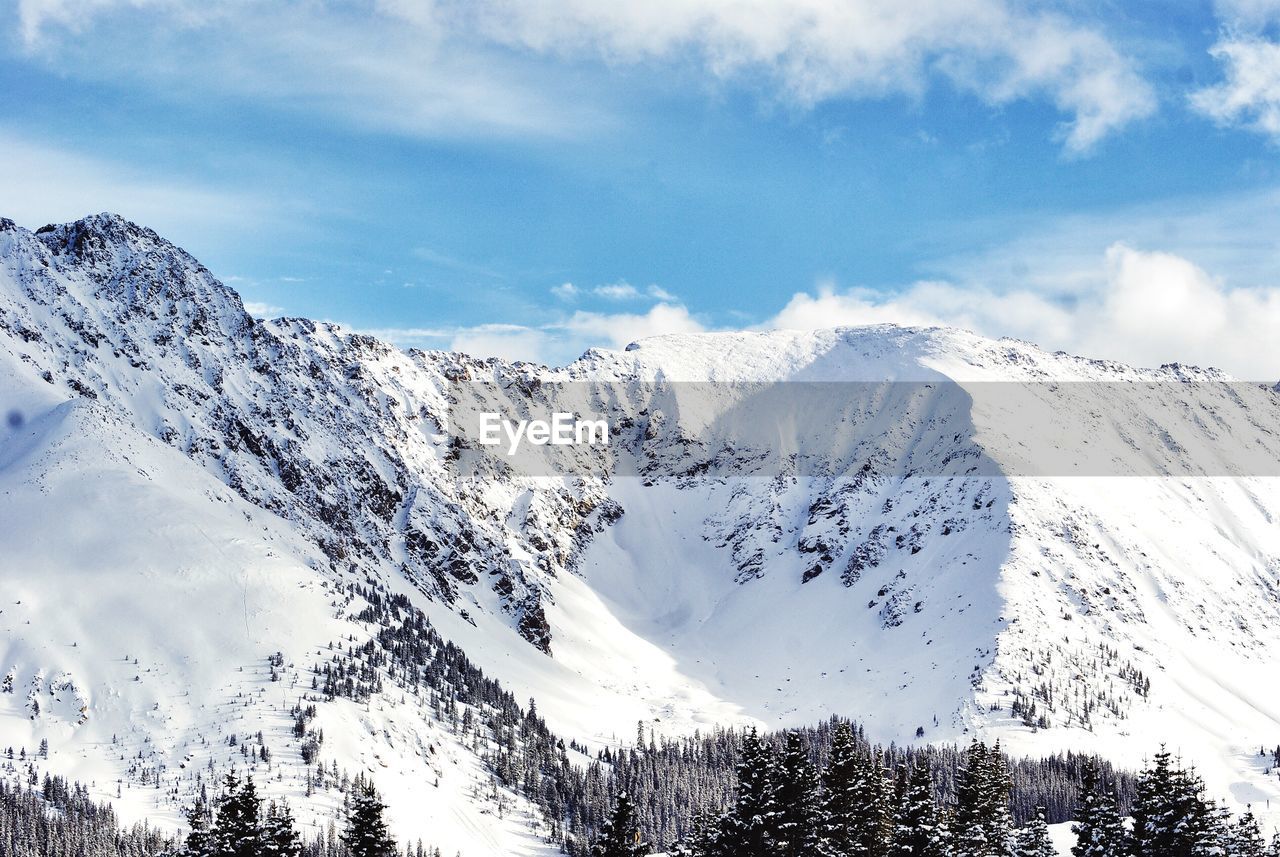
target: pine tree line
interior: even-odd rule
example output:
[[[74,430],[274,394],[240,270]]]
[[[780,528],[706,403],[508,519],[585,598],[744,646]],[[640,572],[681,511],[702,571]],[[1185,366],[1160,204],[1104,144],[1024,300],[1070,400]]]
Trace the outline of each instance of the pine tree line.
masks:
[[[185,853],[194,857],[300,857],[303,848],[287,803],[271,801],[264,810],[262,799],[258,797],[253,778],[249,777],[242,782],[233,771],[224,777],[224,790],[211,805],[201,798],[185,813],[191,830],[187,836]]]
[[[779,751],[752,731],[744,739],[733,802],[723,814],[700,812],[691,833],[672,850],[679,857],[1021,857],[1057,857],[1044,808],[1038,808],[1021,828],[1014,825],[1010,809],[1010,767],[1000,749],[976,741],[966,750],[953,804],[938,803],[929,766],[886,768],[880,755],[863,753],[847,723],[837,725],[828,764],[819,772],[800,732],[790,733]],[[1074,857],[1280,857],[1280,833],[1268,847],[1250,810],[1234,819],[1223,806],[1206,799],[1204,785],[1194,770],[1176,765],[1163,747],[1139,778],[1131,829],[1124,824],[1116,790],[1092,760],[1085,764],[1076,816]],[[593,857],[637,857],[651,853],[642,838],[632,800],[623,792],[592,853]]]
[[[861,743],[849,723],[839,722],[834,726],[830,751],[825,766],[817,767],[802,732],[789,733],[780,751],[753,731],[746,733],[736,774],[738,780],[732,805],[720,816],[704,813],[689,836],[676,845],[676,853],[690,857],[972,857],[1024,857],[1051,848],[1044,811],[1038,811],[1021,831],[1015,828],[1010,807],[1011,778],[1008,764],[1000,750],[975,741],[967,750],[955,784],[953,804],[941,800],[927,755],[918,755],[914,764],[887,765],[884,752]]]
[[[0,778],[0,853],[9,857],[148,857],[171,851],[176,845],[172,839],[144,825],[123,826],[109,804],[94,801],[83,786],[69,784],[61,777],[46,777],[42,789],[15,786]]]
[[[641,809],[644,837],[658,842],[673,843],[687,834],[697,809],[721,811],[731,800],[744,735],[732,729],[718,729],[711,733],[684,738],[648,740],[635,748],[601,753],[602,770],[594,777],[587,771],[588,804],[607,800],[612,791],[627,791]],[[1121,807],[1127,810],[1136,791],[1133,776],[1113,769],[1108,763],[1086,755],[1070,753],[1039,759],[1009,759],[1010,809],[1016,824],[1030,821],[1038,807],[1044,807],[1050,824],[1071,819],[1086,762],[1093,761],[1116,783]],[[966,756],[962,750],[951,745],[908,747],[871,745],[859,725],[836,718],[813,727],[794,731],[803,739],[814,765],[825,768],[833,752],[834,736],[843,723],[848,726],[858,753],[867,760],[877,755],[886,769],[928,769],[933,783],[933,798],[940,803],[954,803]],[[781,753],[792,733],[775,732],[758,735],[759,739]]]
[[[751,731],[744,740],[733,802],[723,814],[701,813],[691,833],[675,846],[674,854],[689,857],[1056,857],[1044,807],[1038,808],[1022,826],[1015,825],[1010,808],[1011,768],[1000,749],[975,740],[965,752],[952,803],[938,800],[933,775],[927,764],[889,768],[880,754],[861,749],[850,726],[837,724],[829,760],[819,773],[800,733],[791,733],[780,751]],[[1074,829],[1073,857],[1280,857],[1280,833],[1267,845],[1251,810],[1234,819],[1225,806],[1209,799],[1195,769],[1176,764],[1163,747],[1138,778],[1130,829],[1124,822],[1114,780],[1109,781],[1095,762],[1085,762]],[[649,851],[604,851],[605,857],[634,857]]]

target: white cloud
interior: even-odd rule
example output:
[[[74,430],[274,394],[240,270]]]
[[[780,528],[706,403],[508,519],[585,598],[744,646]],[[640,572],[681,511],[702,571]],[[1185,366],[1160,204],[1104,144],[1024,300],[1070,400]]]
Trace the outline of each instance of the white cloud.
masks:
[[[955,225],[952,230],[952,245],[973,248],[919,264],[925,277],[945,280],[963,286],[1000,292],[1015,290],[1032,291],[1065,303],[1095,288],[1104,278],[1103,251],[1118,242],[1133,247],[1158,248],[1185,258],[1239,286],[1265,286],[1280,283],[1280,237],[1273,225],[1280,216],[1280,191],[1268,188],[1260,191],[1163,199],[1099,211],[1029,219],[1015,214]],[[1009,236],[991,245],[990,235]]]
[[[420,327],[359,329],[360,332],[405,349],[447,350],[463,352],[480,358],[495,357],[506,360],[522,360],[545,363],[553,360],[558,354],[554,337],[547,329],[507,323],[490,323],[478,325],[434,328]]]
[[[582,289],[569,282],[554,286],[549,290],[552,295],[561,300],[572,301],[588,294],[605,300],[618,302],[638,300],[646,297],[660,303],[678,304],[679,300],[674,294],[655,284],[651,284],[642,291],[626,281],[620,281],[615,283],[597,285],[589,289]]]
[[[827,285],[814,294],[798,293],[764,327],[808,329],[887,322],[914,325],[951,325],[993,336],[1011,336],[1036,342],[1043,347],[1148,366],[1179,362],[1219,367],[1249,381],[1280,379],[1280,351],[1272,345],[1280,323],[1280,288],[1232,288],[1183,257],[1168,253],[1139,251],[1121,243],[1108,248],[1093,277],[1078,279],[1074,294],[1050,293],[1022,287],[999,291],[927,280],[890,294],[860,290],[838,291]]]
[[[591,95],[592,82],[567,76],[470,36],[466,30],[467,9],[428,2],[297,4],[256,0],[227,4],[188,0],[19,0],[18,34],[28,54],[63,73],[118,84],[124,80],[150,86],[171,99],[234,98],[338,118],[350,125],[418,136],[451,138],[469,135],[556,137],[605,126],[611,121]]]
[[[1260,26],[1280,15],[1280,0],[1216,0],[1215,8],[1220,18],[1234,26]]]
[[[1215,7],[1223,27],[1222,37],[1209,49],[1222,68],[1224,78],[1220,83],[1194,91],[1189,98],[1192,108],[1221,125],[1249,128],[1280,141],[1280,43],[1266,36],[1269,26],[1280,21],[1280,0],[1218,0]]]
[[[645,337],[664,334],[699,332],[705,330],[704,326],[694,318],[684,306],[669,304],[658,304],[643,314],[627,313],[612,314],[577,311],[568,319],[556,325],[555,328],[566,333],[571,340],[584,343],[588,346],[601,344],[616,348],[621,348],[634,341]]]
[[[284,309],[281,307],[262,302],[254,301],[243,301],[244,308],[250,315],[260,319],[269,318],[277,318],[283,315]]]
[[[640,297],[639,291],[633,286],[625,282],[620,282],[612,284],[599,285],[593,288],[592,292],[595,296],[614,301],[634,300]]]
[[[1177,361],[1220,366],[1248,380],[1280,380],[1280,349],[1275,348],[1276,331],[1280,331],[1280,288],[1231,288],[1184,258],[1165,253],[1141,252],[1116,244],[1107,253],[1108,285],[1096,308],[1100,316],[1096,322],[1080,313],[1078,336],[1083,350],[1099,353],[1122,351],[1130,361],[1149,364]]]
[[[447,347],[448,342],[459,333],[460,328],[433,328],[417,327],[395,328],[356,328],[339,322],[335,322],[348,328],[404,348],[414,348],[433,349]],[[517,327],[513,325],[493,325],[497,327]]]
[[[493,40],[534,51],[568,56],[595,55],[613,62],[663,61],[694,51],[710,74],[723,81],[764,74],[775,82],[783,98],[805,107],[832,98],[922,93],[935,74],[995,105],[1030,97],[1046,97],[1070,117],[1063,132],[1068,150],[1085,151],[1106,134],[1154,111],[1154,95],[1129,58],[1094,28],[1075,23],[1063,15],[1032,10],[1028,5],[997,0],[855,0],[794,0],[785,3],[756,0],[652,0],[605,3],[583,0],[528,4],[520,0],[490,0],[474,8],[484,32]]]
[[[546,331],[517,325],[490,324],[460,330],[450,339],[449,350],[459,351],[476,356],[547,363],[554,352]]]
[[[1217,85],[1198,90],[1191,95],[1191,104],[1198,111],[1222,125],[1243,125],[1280,140],[1280,44],[1258,35],[1234,35],[1223,39],[1213,46],[1211,53],[1223,67],[1225,79]]]
[[[1021,99],[1046,99],[1067,117],[1061,134],[1069,151],[1084,152],[1104,136],[1155,110],[1155,95],[1130,58],[1096,27],[1014,0],[815,0],[617,0],[605,4],[594,0],[478,0],[474,3],[385,1],[356,9],[338,4],[206,4],[188,0],[20,0],[18,26],[28,48],[64,66],[72,58],[81,73],[117,76],[122,72],[201,89],[211,86],[246,97],[326,108],[356,121],[414,133],[449,134],[479,129],[492,133],[567,133],[608,120],[583,94],[582,77],[529,62],[540,58],[688,67],[691,58],[712,81],[751,85],[768,79],[771,92],[786,103],[807,107],[829,99],[920,95],[939,77],[995,106]]]
[[[1052,300],[1034,292],[1022,291],[1000,293],[938,281],[921,281],[899,292],[883,293],[860,289],[839,291],[830,286],[821,287],[816,295],[797,293],[777,315],[764,324],[764,328],[809,329],[889,323],[913,326],[954,326],[994,336],[1015,336],[1044,344],[1058,342],[1072,331],[1070,313]]]

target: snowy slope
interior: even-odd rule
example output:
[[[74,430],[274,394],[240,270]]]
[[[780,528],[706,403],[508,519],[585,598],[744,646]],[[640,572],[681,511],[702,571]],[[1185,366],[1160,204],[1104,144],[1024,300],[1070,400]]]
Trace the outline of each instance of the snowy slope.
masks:
[[[163,760],[169,773],[245,758],[223,746],[227,732],[267,730],[277,791],[299,795],[301,760],[285,762],[293,702],[267,674],[272,652],[298,668],[336,637],[367,634],[340,593],[344,581],[372,579],[413,598],[437,627],[567,737],[625,743],[641,720],[671,733],[731,721],[797,724],[840,713],[859,717],[882,740],[951,740],[978,729],[1023,752],[1094,746],[1131,765],[1164,739],[1201,764],[1212,785],[1245,803],[1280,793],[1253,753],[1280,740],[1280,694],[1265,672],[1280,649],[1280,488],[1273,474],[1220,459],[1223,438],[1278,462],[1276,391],[1177,366],[1147,371],[942,329],[875,328],[661,337],[619,352],[592,351],[562,370],[393,348],[332,326],[292,318],[260,323],[197,261],[149,231],[107,214],[34,233],[0,221],[0,412],[22,415],[0,429],[4,586],[0,664],[13,672],[14,695],[0,694],[0,745],[51,742],[50,767],[93,779],[141,813],[169,799],[138,771]],[[391,692],[365,707],[341,702],[322,711],[330,757],[388,780],[403,833],[471,853],[515,853],[538,847],[518,808],[496,823],[479,795],[487,778],[474,751]],[[618,430],[607,457],[581,450],[572,475],[521,476],[484,460],[460,479],[451,425],[485,402],[518,412],[594,396]],[[754,429],[762,382],[790,382],[804,402],[797,417]],[[1088,466],[1074,476],[1042,466],[1049,449]],[[44,704],[34,720],[25,696],[36,681]]]

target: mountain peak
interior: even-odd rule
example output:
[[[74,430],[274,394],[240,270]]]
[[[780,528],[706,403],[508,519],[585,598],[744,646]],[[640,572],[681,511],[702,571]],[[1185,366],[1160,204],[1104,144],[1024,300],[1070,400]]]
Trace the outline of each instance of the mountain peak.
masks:
[[[102,263],[120,257],[120,251],[126,248],[133,253],[145,252],[161,248],[186,255],[183,251],[161,237],[152,230],[138,225],[116,213],[104,212],[63,224],[48,224],[36,230],[35,235],[56,255],[69,255],[92,264]]]
[[[240,335],[253,324],[236,292],[215,278],[197,259],[153,230],[137,224],[114,212],[102,212],[67,223],[46,225],[31,233],[21,230],[48,254],[48,264],[88,286],[94,299],[108,299],[130,316],[139,316],[154,321],[162,317],[186,331],[227,339]]]

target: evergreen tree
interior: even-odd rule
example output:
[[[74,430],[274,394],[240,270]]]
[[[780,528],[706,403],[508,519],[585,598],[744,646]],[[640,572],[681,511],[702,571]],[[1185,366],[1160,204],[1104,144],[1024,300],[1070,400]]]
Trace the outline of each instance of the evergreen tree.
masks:
[[[1250,805],[1231,827],[1230,838],[1227,854],[1231,857],[1268,857],[1268,849],[1256,818],[1253,814]]]
[[[232,771],[226,775],[224,782],[225,792],[217,799],[215,823],[210,831],[211,857],[258,857],[260,844],[261,824],[260,816],[261,802],[251,777],[241,783]]]
[[[371,783],[361,787],[357,786],[355,795],[352,799],[346,827],[341,836],[341,841],[350,851],[352,857],[397,857],[398,849],[383,818],[385,807]]]
[[[272,802],[268,807],[261,831],[261,854],[265,857],[299,857],[302,849],[301,843],[295,828],[293,816],[287,804]]]
[[[957,772],[956,804],[952,821],[953,850],[958,857],[981,857],[986,847],[986,840],[984,832],[984,808],[986,784],[984,778],[987,747],[975,738],[966,753],[964,768]]]
[[[178,843],[145,824],[123,826],[109,804],[94,802],[83,785],[70,783],[61,777],[48,775],[39,788],[30,788],[29,777],[25,782],[0,776],[0,855],[7,857],[158,857],[185,853]]]
[[[1057,850],[1050,837],[1043,807],[1037,809],[1036,815],[1029,824],[1024,827],[1018,835],[1016,853],[1017,857],[1057,857]]]
[[[774,752],[759,739],[756,729],[752,728],[743,738],[740,762],[737,767],[737,792],[735,804],[726,817],[717,844],[718,852],[729,857],[773,857],[778,851],[778,829],[780,814],[777,798],[777,762]]]
[[[1130,837],[1124,826],[1117,806],[1114,792],[1103,783],[1097,765],[1090,760],[1083,767],[1079,801],[1076,812],[1077,822],[1072,829],[1076,836],[1076,843],[1072,848],[1073,857],[1125,857],[1130,851]]]
[[[859,775],[855,783],[854,791],[859,808],[854,819],[854,849],[852,853],[860,857],[887,857],[892,830],[891,786],[887,779],[880,753],[878,749],[872,756],[860,756]]]
[[[1234,836],[1234,824],[1230,810],[1225,803],[1215,804],[1203,801],[1204,813],[1199,817],[1200,825],[1196,831],[1196,841],[1192,852],[1199,857],[1225,857],[1229,855]]]
[[[843,723],[836,726],[831,757],[824,778],[826,789],[819,853],[827,857],[887,857],[893,829],[892,792],[879,751],[872,757],[859,748],[848,725]]]
[[[823,774],[823,782],[825,790],[819,846],[819,853],[825,857],[852,857],[857,846],[856,827],[860,810],[857,784],[861,776],[859,752],[852,730],[848,723],[840,722],[834,728],[829,762]]]
[[[1204,784],[1195,772],[1173,765],[1169,752],[1163,747],[1155,756],[1151,767],[1143,771],[1138,780],[1134,810],[1133,857],[1212,857],[1225,851],[1228,832],[1224,829],[1217,810],[1203,798]]]
[[[1136,798],[1133,810],[1133,857],[1157,857],[1166,853],[1173,855],[1175,846],[1173,829],[1176,819],[1168,797],[1173,790],[1173,772],[1170,753],[1162,746],[1154,758],[1151,766],[1143,771],[1138,780]]]
[[[1008,766],[998,740],[986,757],[987,768],[985,776],[988,791],[986,828],[988,840],[995,847],[994,854],[1013,854],[1018,846],[1009,804],[1012,785]]]
[[[956,788],[957,801],[952,827],[952,846],[956,857],[988,857],[993,854],[1002,857],[1012,854],[1016,847],[1008,804],[1010,787],[1008,771],[998,744],[992,749],[975,739],[966,753],[964,768],[959,772]]]
[[[591,850],[592,857],[640,857],[651,853],[649,844],[641,841],[635,806],[625,791],[618,794],[613,811],[603,826],[600,838]]]
[[[818,775],[810,760],[805,740],[799,732],[794,731],[787,734],[785,750],[780,768],[778,790],[779,817],[778,832],[780,853],[789,857],[812,857],[816,852],[819,836],[818,826],[821,814],[818,790]]]
[[[700,810],[694,815],[691,832],[682,845],[684,849],[683,854],[687,857],[714,857],[717,853],[717,847],[720,822],[720,816],[708,809],[704,808]],[[681,853],[678,849],[677,854]]]
[[[910,771],[898,803],[890,851],[891,857],[947,857],[945,834],[934,798],[932,778],[927,762],[920,760]]]
[[[186,853],[192,857],[211,857],[213,846],[213,837],[210,830],[209,808],[202,800],[198,800],[193,806],[187,809],[185,816],[190,830],[185,841]]]

